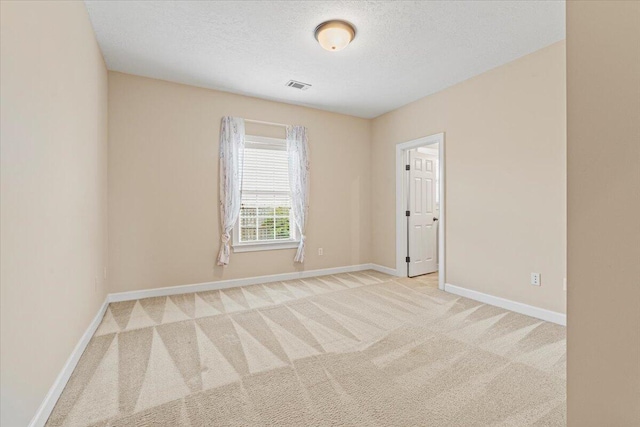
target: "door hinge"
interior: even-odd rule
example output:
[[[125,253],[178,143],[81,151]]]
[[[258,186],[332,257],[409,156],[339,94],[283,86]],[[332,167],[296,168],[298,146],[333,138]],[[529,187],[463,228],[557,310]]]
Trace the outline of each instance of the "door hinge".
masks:
[[[406,212],[406,216],[409,217],[410,216],[410,212],[408,209]]]
[[[410,261],[410,257],[406,257],[405,259],[408,264]]]
[[[405,170],[409,171],[410,169],[410,165],[405,165]]]

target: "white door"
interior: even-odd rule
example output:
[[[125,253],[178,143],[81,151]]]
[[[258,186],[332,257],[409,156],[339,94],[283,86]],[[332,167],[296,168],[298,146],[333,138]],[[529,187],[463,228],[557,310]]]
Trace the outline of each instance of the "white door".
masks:
[[[430,273],[438,270],[437,251],[437,227],[436,202],[435,198],[436,192],[436,156],[422,153],[412,149],[409,153],[409,182],[407,195],[408,199],[408,267],[409,277]]]

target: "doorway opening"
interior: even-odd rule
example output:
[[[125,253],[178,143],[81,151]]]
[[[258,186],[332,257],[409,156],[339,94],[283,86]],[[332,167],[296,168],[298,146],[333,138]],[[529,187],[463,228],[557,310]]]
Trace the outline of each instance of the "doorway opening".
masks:
[[[440,133],[396,145],[396,276],[411,277],[437,272],[439,288],[444,291],[445,277],[445,150],[444,133]]]

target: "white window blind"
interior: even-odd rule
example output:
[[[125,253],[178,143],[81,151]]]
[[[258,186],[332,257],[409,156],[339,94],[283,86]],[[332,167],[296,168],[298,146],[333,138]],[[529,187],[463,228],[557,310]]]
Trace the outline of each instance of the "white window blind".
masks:
[[[285,141],[247,136],[244,154],[244,164],[242,188],[242,202],[240,215],[239,238],[239,243],[252,243],[290,241],[295,239],[291,208],[291,201],[289,183],[288,156]]]

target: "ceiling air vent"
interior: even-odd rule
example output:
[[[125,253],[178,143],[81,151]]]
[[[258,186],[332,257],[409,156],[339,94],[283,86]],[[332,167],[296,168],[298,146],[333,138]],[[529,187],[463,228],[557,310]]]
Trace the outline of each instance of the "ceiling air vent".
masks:
[[[309,84],[293,80],[291,80],[286,83],[286,86],[301,90],[307,90],[310,86],[311,88],[311,84]]]

